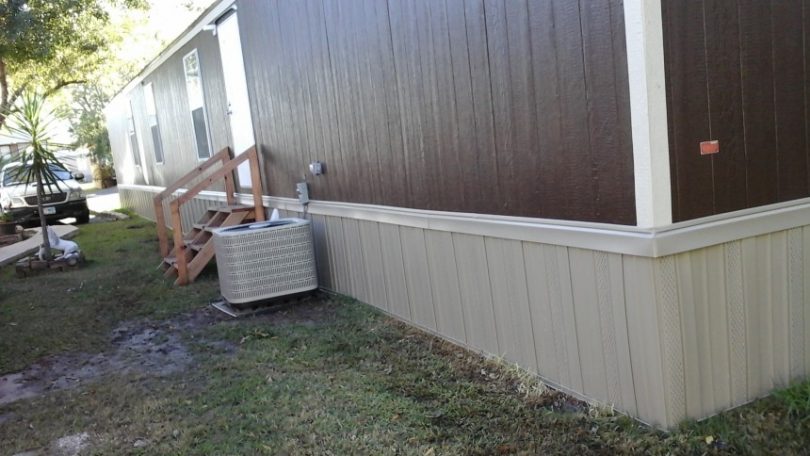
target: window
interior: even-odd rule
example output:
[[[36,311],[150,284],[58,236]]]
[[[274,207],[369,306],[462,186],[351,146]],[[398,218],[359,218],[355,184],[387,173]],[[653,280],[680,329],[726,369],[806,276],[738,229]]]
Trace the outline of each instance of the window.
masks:
[[[198,159],[205,159],[211,156],[210,144],[207,123],[207,118],[205,110],[204,95],[202,84],[200,63],[197,50],[195,49],[184,57],[183,61],[186,80],[186,85],[189,105],[194,132]]]
[[[155,159],[156,163],[161,164],[164,162],[164,156],[157,115],[153,89],[153,84],[150,82],[144,86],[144,93],[146,102],[147,120],[150,130],[154,148]]]
[[[140,156],[137,137],[135,126],[132,104],[132,102],[130,99],[129,106],[128,129],[129,143],[134,162],[136,166],[140,166],[141,164]]]
[[[8,186],[21,185],[27,183],[22,181],[24,177],[28,176],[30,166],[26,164],[24,170],[19,166],[8,168],[3,176],[3,185]],[[73,179],[72,175],[69,171],[62,167],[54,164],[48,166],[51,172],[58,179],[62,181],[67,181]]]

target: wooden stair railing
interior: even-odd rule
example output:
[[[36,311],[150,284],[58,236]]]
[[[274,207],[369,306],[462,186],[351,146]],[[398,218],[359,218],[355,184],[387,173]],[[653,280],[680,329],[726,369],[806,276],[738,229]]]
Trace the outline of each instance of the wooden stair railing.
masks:
[[[261,181],[257,150],[254,146],[235,158],[231,156],[230,148],[225,148],[185,175],[154,197],[155,212],[161,255],[164,259],[162,265],[167,265],[167,275],[177,274],[176,285],[185,285],[194,280],[213,256],[213,246],[210,234],[203,240],[198,234],[216,226],[227,226],[241,223],[249,217],[257,221],[265,221],[265,215],[262,199]],[[195,226],[192,230],[192,237],[185,239],[180,207],[219,180],[224,180],[225,184],[227,206],[209,211],[209,217],[202,227]],[[252,185],[253,207],[236,205],[235,188],[233,177],[234,170],[245,161],[249,162]],[[222,163],[220,167],[175,199],[170,204],[171,224],[174,242],[173,255],[170,257],[170,251],[163,204],[165,199],[171,196],[178,190],[205,172],[217,163]]]
[[[167,198],[171,196],[178,190],[213,166],[218,163],[226,164],[231,158],[231,151],[229,147],[225,147],[210,158],[187,173],[171,185],[167,187],[153,198],[158,235],[160,252],[161,256],[165,257],[169,255],[169,246],[163,202]],[[235,203],[235,186],[231,175],[224,176],[226,192],[226,200],[229,205]]]

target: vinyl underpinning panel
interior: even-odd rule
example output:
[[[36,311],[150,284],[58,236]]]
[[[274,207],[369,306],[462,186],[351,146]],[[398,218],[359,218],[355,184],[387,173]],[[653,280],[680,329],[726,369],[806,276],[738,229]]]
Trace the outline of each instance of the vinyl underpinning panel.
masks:
[[[804,278],[810,273],[810,205],[801,210],[807,213],[789,227],[778,227],[787,214],[778,211],[760,216],[754,221],[736,221],[728,228],[743,234],[745,224],[775,223],[774,228],[661,254],[633,254],[587,247],[580,242],[554,243],[507,237],[495,231],[478,234],[444,229],[404,218],[395,221],[376,207],[363,214],[330,209],[331,202],[310,207],[320,287],[359,299],[394,317],[470,349],[517,365],[540,376],[546,383],[583,398],[610,406],[657,426],[670,428],[687,418],[702,418],[761,397],[810,374],[810,302]],[[160,187],[122,186],[122,203],[148,218],[152,211],[152,197]],[[194,221],[207,206],[220,204],[225,195],[217,192],[191,200],[183,218]],[[679,236],[709,237],[710,224],[686,227]],[[302,216],[299,206],[276,198],[283,216]],[[647,242],[658,234],[640,233],[635,242]],[[559,230],[579,230],[561,225]]]

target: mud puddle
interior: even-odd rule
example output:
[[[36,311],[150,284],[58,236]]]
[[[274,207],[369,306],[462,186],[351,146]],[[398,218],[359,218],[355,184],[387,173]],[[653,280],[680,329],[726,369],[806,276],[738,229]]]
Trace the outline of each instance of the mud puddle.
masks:
[[[98,354],[80,353],[57,355],[44,358],[22,371],[0,376],[0,405],[5,405],[24,399],[35,397],[47,392],[71,388],[96,381],[106,376],[115,375],[142,374],[158,378],[186,370],[193,363],[193,356],[183,340],[183,334],[196,331],[226,318],[220,314],[207,308],[164,321],[132,321],[124,323],[112,331],[111,339],[112,349]]]

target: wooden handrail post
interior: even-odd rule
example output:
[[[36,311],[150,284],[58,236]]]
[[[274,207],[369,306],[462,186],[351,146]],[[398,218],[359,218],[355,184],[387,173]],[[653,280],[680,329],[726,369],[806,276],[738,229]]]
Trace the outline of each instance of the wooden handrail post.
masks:
[[[175,248],[174,247],[175,258],[175,262],[178,272],[177,284],[185,286],[188,282],[188,267],[185,253],[187,248],[185,244],[182,225],[182,218],[180,212],[180,205],[178,200],[171,202],[171,212],[173,233]]]
[[[266,219],[262,197],[262,190],[260,168],[257,149],[254,145],[250,152],[249,160],[252,188],[252,192],[254,203],[254,212],[256,221],[265,221]]]
[[[225,184],[226,199],[227,205],[236,205],[236,191],[234,179],[233,172],[229,172],[224,176]],[[228,146],[228,151],[229,151],[227,155],[223,155],[221,160],[223,166],[225,165],[232,159],[230,149]]]
[[[159,195],[154,197],[154,205],[160,252],[162,257],[166,258],[169,254],[169,249],[168,236],[166,227],[165,214],[164,214],[162,197]]]

